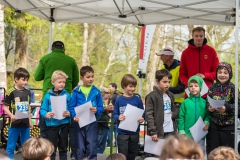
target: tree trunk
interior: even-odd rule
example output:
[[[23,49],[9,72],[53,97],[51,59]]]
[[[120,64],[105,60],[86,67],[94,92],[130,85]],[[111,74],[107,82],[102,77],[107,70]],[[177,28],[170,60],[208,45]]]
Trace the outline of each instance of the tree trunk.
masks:
[[[121,43],[120,43],[126,30],[126,26],[125,26],[119,38],[118,39],[114,37],[118,37],[118,35],[113,35],[112,33],[111,37],[115,38],[114,43],[115,41],[115,45],[111,52],[109,57],[108,59],[108,63],[103,73],[102,80],[101,78],[100,88],[103,87],[103,86],[105,79],[106,76],[108,71],[112,65],[116,63],[117,62],[113,62],[113,61],[116,57],[116,55]]]
[[[194,25],[187,25],[189,33],[188,37],[190,38],[188,39],[192,39],[192,30],[194,29]]]
[[[91,30],[89,40],[89,46],[87,52],[88,65],[90,65],[90,56],[93,50],[94,46],[94,42],[96,35],[96,25],[95,24],[91,24]]]
[[[4,37],[4,6],[2,5],[0,5],[0,87],[4,87],[6,89],[7,87],[7,85],[6,80],[7,82],[6,73],[6,63],[5,54]]]
[[[82,66],[90,65],[90,62],[87,50],[88,42],[88,23],[84,23],[84,27],[83,40],[82,55]]]
[[[13,71],[20,67],[27,68],[27,64],[28,48],[28,35],[25,30],[21,28],[17,28],[16,31],[16,42],[15,53],[14,64]],[[18,19],[20,21],[25,21],[21,13],[17,13],[19,14]]]
[[[155,52],[159,50],[160,39],[160,35],[161,27],[160,25],[157,25],[155,31],[151,47],[151,49],[148,62],[147,70],[146,83],[147,81],[146,86],[146,94],[147,94],[152,91],[154,84],[155,77],[156,67],[157,60]]]

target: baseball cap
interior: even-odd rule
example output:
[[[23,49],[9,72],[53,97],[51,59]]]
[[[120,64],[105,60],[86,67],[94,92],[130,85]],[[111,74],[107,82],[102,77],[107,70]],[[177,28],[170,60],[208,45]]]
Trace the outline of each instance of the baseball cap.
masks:
[[[60,41],[55,41],[54,43],[53,41],[52,47],[55,48],[63,49],[64,47],[64,43]]]
[[[169,47],[166,47],[164,48],[160,51],[156,53],[157,56],[166,55],[174,55],[174,51]]]

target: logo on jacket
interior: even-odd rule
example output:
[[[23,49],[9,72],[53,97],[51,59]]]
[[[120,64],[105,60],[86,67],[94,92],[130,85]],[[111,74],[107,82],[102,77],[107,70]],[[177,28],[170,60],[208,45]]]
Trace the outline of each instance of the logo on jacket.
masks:
[[[207,59],[209,57],[206,55],[204,55],[204,59]]]

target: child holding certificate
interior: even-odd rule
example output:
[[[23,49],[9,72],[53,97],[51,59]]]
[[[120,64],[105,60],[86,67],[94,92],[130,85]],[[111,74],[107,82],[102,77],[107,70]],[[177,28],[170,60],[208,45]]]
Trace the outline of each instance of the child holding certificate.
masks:
[[[9,88],[8,93],[7,91],[6,97],[4,101],[4,110],[6,114],[10,117],[10,125],[8,133],[8,138],[6,151],[8,152],[9,156],[9,158],[13,159],[14,155],[14,151],[16,147],[17,140],[19,135],[21,135],[21,144],[22,144],[27,140],[30,138],[30,127],[32,127],[31,120],[30,118],[18,119],[16,119],[15,114],[17,111],[28,114],[31,113],[29,104],[30,100],[30,90],[26,89],[25,87],[27,83],[30,76],[28,71],[24,68],[18,68],[14,73],[14,79],[15,83],[13,87]]]
[[[54,151],[51,156],[51,160],[55,160],[56,154],[56,150],[58,147],[60,160],[66,160],[67,158],[68,135],[68,134],[70,118],[69,105],[71,96],[70,95],[64,88],[65,87],[66,79],[69,77],[62,71],[58,70],[54,72],[53,72],[51,80],[53,85],[54,85],[54,88],[50,89],[45,95],[40,109],[40,113],[42,117],[45,117],[46,124],[48,129],[48,135],[47,139],[52,143],[54,147]],[[51,97],[55,97],[57,96],[60,98],[66,98],[65,102],[66,102],[65,106],[67,107],[63,110],[62,116],[62,119],[60,119],[52,118],[58,114],[53,112],[54,103]]]
[[[209,153],[216,148],[220,146],[226,146],[234,148],[234,133],[235,117],[234,119],[235,111],[235,107],[239,107],[240,106],[235,106],[235,97],[234,99],[235,91],[235,85],[232,83],[230,81],[233,75],[232,70],[232,68],[230,64],[225,62],[221,62],[218,66],[216,72],[216,82],[210,86],[208,93],[209,97],[215,100],[225,100],[225,102],[224,106],[220,106],[216,109],[214,108],[207,102],[208,109],[210,112],[210,118],[209,139]]]
[[[92,105],[90,109],[91,113],[95,114],[96,117],[102,113],[104,108],[103,107],[103,103],[101,93],[99,89],[93,85],[94,77],[94,71],[92,67],[88,66],[83,66],[80,70],[80,77],[83,83],[82,85],[78,87],[73,90],[72,95],[70,106],[71,117],[74,118],[74,122],[85,121],[85,119],[82,119],[76,115],[75,109],[88,102],[91,102]],[[97,121],[91,123],[80,128],[79,124],[75,122],[75,139],[76,139],[75,143],[76,151],[75,155],[75,159],[80,160],[84,159],[85,158],[93,160],[97,160],[98,132]]]
[[[152,139],[152,141],[158,141],[158,139],[162,139],[166,137],[168,135],[173,134],[175,133],[177,129],[177,125],[174,123],[176,118],[178,117],[178,112],[175,104],[174,103],[174,95],[168,90],[170,86],[170,82],[172,78],[172,76],[168,70],[166,69],[160,69],[162,70],[157,70],[155,74],[155,80],[157,84],[157,86],[155,90],[149,93],[146,97],[146,117],[148,132]]]
[[[136,88],[137,82],[136,78],[133,75],[129,74],[125,74],[121,81],[121,86],[124,90],[124,91],[123,95],[118,97],[115,102],[114,107],[113,117],[114,119],[117,123],[117,139],[118,153],[120,153],[124,154],[127,159],[128,160],[134,160],[137,154],[138,149],[139,135],[140,128],[138,124],[136,131],[130,131],[122,129],[119,128],[119,122],[129,118],[122,114],[124,113],[127,106],[130,106],[127,104],[129,104],[140,109],[143,109],[143,105],[142,101],[139,96],[134,95],[134,92]],[[135,121],[141,123],[145,120],[142,116],[141,116]]]
[[[208,130],[209,124],[209,112],[207,109],[206,105],[206,101],[202,98],[201,97],[200,93],[202,88],[203,80],[201,77],[197,76],[193,76],[189,78],[188,83],[188,88],[190,92],[190,94],[188,98],[183,101],[180,108],[178,122],[178,130],[180,134],[184,134],[190,137],[191,138],[193,138],[193,136],[191,132],[190,133],[190,129],[198,120],[200,116],[205,124],[203,128],[199,128],[199,129],[204,130]],[[203,137],[198,143],[202,149],[204,154],[205,152],[205,137]]]

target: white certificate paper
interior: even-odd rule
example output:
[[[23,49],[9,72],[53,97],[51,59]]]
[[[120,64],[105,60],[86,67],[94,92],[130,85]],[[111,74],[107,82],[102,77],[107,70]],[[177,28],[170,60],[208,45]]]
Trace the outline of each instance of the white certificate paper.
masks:
[[[205,122],[204,124],[202,117],[199,117],[199,118],[195,124],[189,129],[195,142],[199,143],[198,142],[208,133],[208,130],[203,130],[204,125],[205,127]]]
[[[30,103],[30,106],[33,107],[40,107],[41,105],[41,103]]]
[[[62,95],[64,96],[50,96],[50,99],[52,107],[52,111],[54,114],[53,118],[60,120],[66,118],[64,117],[63,116],[63,112],[67,110],[67,108],[66,95]]]
[[[150,153],[156,155],[160,156],[161,152],[162,152],[162,148],[164,140],[162,139],[158,139],[158,142],[156,142],[152,141],[152,140],[151,136],[146,135],[145,138],[144,152]]]
[[[15,113],[14,118],[16,119],[20,119],[31,118],[32,116],[32,114],[23,113],[18,110],[16,110]]]
[[[95,114],[91,112],[90,107],[91,109],[92,105],[91,101],[88,102],[82,105],[75,107],[74,109],[76,113],[76,116],[79,117],[79,123],[78,121],[80,128],[81,128],[91,123],[96,121],[96,119]]]
[[[137,129],[139,124],[138,120],[141,116],[142,117],[144,110],[142,109],[140,109],[129,104],[127,104],[126,108],[123,114],[126,117],[125,120],[119,122],[121,123],[119,124],[118,128],[134,132],[136,132]]]
[[[223,107],[225,103],[225,100],[215,100],[208,96],[207,97],[208,101],[210,105],[211,106],[213,106],[211,107],[217,109],[219,107]]]
[[[200,93],[201,97],[202,96],[207,93],[209,88],[208,87],[204,81],[203,80],[202,89]],[[188,88],[187,88],[186,87],[185,92],[188,96],[189,98],[190,92]]]

